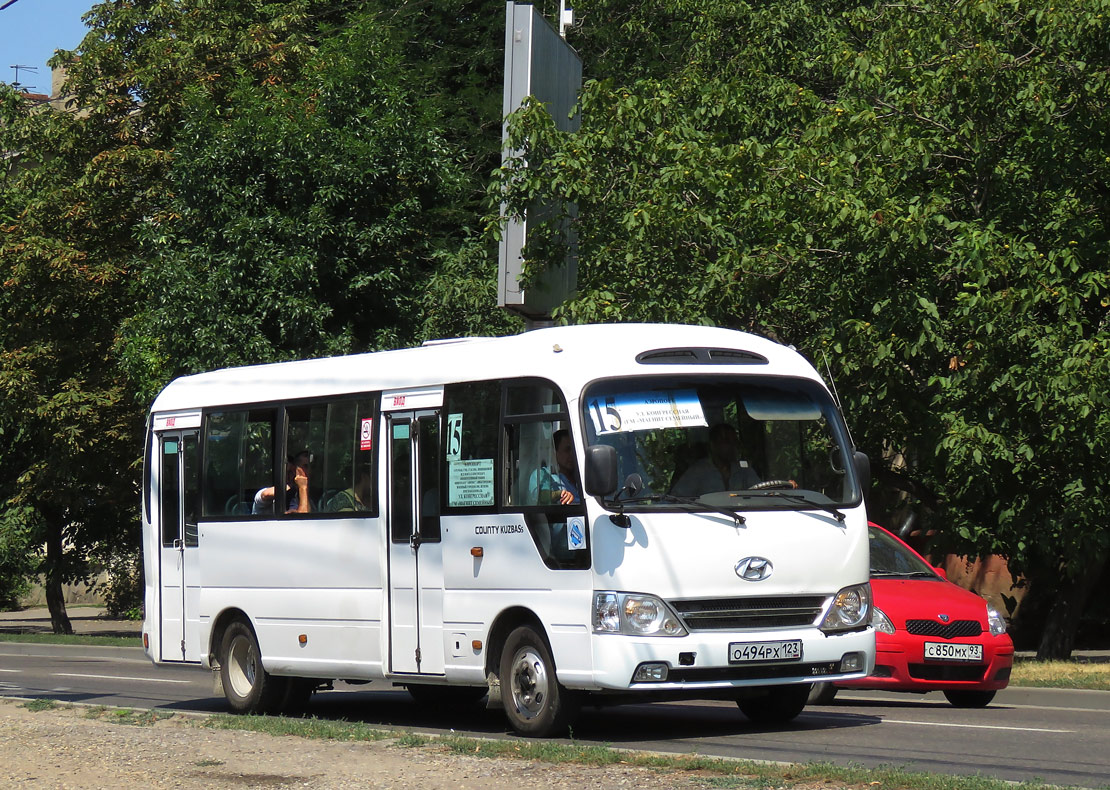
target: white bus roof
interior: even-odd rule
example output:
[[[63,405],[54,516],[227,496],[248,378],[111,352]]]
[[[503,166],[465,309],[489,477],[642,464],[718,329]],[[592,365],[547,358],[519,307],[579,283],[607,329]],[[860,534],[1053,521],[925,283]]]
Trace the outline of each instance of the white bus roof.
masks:
[[[150,411],[157,413],[240,404],[263,403],[359,392],[435,386],[454,382],[515,377],[543,377],[559,383],[568,399],[576,399],[587,382],[598,378],[656,374],[725,372],[797,376],[820,381],[812,366],[795,350],[752,334],[712,327],[662,324],[607,324],[551,327],[503,337],[438,341],[416,348],[224,369],[179,378],[170,383],[155,400]],[[713,364],[703,353],[701,362],[681,363],[681,353],[654,360],[666,364],[646,364],[636,360],[640,354],[667,349],[706,349],[740,351],[765,358],[769,364]]]

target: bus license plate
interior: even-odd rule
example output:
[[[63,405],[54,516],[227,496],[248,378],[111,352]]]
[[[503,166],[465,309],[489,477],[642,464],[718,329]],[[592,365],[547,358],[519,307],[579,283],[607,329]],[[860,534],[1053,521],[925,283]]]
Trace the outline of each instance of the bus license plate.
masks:
[[[789,640],[787,641],[750,642],[738,642],[729,644],[729,663],[734,664],[754,662],[783,661],[799,661],[802,657],[802,640]]]
[[[924,642],[924,659],[929,660],[937,660],[958,661],[981,662],[983,657],[983,646],[979,644],[957,644]]]

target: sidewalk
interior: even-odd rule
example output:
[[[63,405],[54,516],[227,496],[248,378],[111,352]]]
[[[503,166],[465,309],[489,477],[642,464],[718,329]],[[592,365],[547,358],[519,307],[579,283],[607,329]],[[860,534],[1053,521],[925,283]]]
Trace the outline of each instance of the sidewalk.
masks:
[[[141,635],[142,621],[121,620],[108,618],[103,607],[83,605],[72,605],[67,607],[67,613],[75,634],[115,637],[137,637]],[[50,614],[46,607],[10,612],[0,612],[0,634],[47,634],[52,633]]]

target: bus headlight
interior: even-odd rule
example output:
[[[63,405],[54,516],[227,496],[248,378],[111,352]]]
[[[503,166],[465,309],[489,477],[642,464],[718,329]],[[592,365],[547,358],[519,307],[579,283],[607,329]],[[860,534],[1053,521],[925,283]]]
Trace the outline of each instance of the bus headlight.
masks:
[[[828,611],[822,622],[821,631],[830,632],[862,628],[870,624],[872,613],[872,595],[869,583],[844,588],[836,594]]]
[[[671,637],[686,636],[687,632],[676,616],[662,600],[652,595],[603,591],[595,593],[593,605],[593,630],[598,633],[616,633],[638,636],[662,636]]]

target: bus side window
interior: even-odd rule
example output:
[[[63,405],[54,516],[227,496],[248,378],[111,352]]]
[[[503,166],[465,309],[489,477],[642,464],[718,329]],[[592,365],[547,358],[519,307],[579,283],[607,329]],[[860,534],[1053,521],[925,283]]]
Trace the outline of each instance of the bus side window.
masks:
[[[496,473],[496,463],[500,422],[501,385],[498,380],[447,385],[444,389],[444,436],[438,454],[442,459],[442,485],[445,490],[438,496],[447,512],[460,508],[479,508],[490,510],[496,506],[496,489],[499,482]]]
[[[369,516],[377,513],[376,478],[373,462],[377,404],[377,398],[360,398],[331,402],[328,406],[324,445],[316,473],[322,487],[318,496],[318,509],[323,512],[342,513],[353,515]]]
[[[576,471],[568,475],[558,466],[554,444],[555,432],[568,426],[566,408],[560,393],[550,382],[535,380],[507,382],[505,403],[505,472],[508,482],[503,503],[507,507],[558,504],[560,492],[565,489],[573,489],[578,500],[579,485]]]
[[[277,409],[243,409],[209,413],[205,419],[204,442],[205,471],[202,515],[209,517],[242,516],[251,514],[254,495],[261,488],[274,485],[274,438]]]
[[[309,404],[286,408],[286,432],[281,455],[308,475],[308,508],[305,512],[317,512],[323,492],[323,470],[325,458],[324,450],[328,408],[327,404]],[[279,496],[275,499],[277,513],[295,513],[295,505],[300,505],[296,487],[287,489],[283,485]]]

